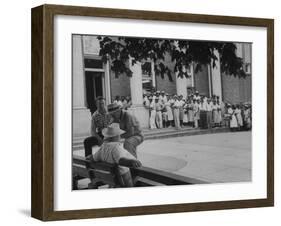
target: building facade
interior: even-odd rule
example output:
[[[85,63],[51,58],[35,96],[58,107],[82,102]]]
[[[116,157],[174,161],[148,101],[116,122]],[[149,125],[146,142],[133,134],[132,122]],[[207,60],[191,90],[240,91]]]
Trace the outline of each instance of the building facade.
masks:
[[[111,69],[109,59],[104,65],[99,54],[99,42],[96,36],[78,35],[73,35],[72,39],[73,53],[72,75],[73,105],[73,133],[74,137],[85,136],[89,134],[90,130],[91,112],[95,111],[95,100],[97,96],[104,96],[107,104],[111,103],[116,96],[131,96],[132,102],[132,106],[129,110],[138,117],[143,128],[148,128],[148,112],[143,106],[143,94],[150,91],[152,89],[164,91],[170,94],[177,94],[186,97],[188,93],[197,90],[202,94],[209,96],[216,95],[220,97],[222,101],[232,103],[251,102],[251,44],[247,43],[237,43],[237,55],[243,59],[246,73],[250,75],[243,78],[231,76],[221,72],[220,67],[220,61],[216,62],[216,67],[207,66],[203,66],[201,71],[195,72],[193,65],[186,69],[188,73],[188,78],[179,78],[176,73],[172,74],[172,82],[167,77],[163,78],[155,75],[153,62],[146,62],[146,67],[139,62],[133,65],[129,62],[130,68],[133,73],[131,78],[124,74],[117,77]],[[165,58],[165,64],[173,71],[174,65],[169,54]]]

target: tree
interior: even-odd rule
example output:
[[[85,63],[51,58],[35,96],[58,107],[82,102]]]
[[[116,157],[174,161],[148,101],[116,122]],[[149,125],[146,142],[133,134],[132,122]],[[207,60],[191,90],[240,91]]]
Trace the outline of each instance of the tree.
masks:
[[[188,74],[184,68],[189,67],[190,63],[195,63],[195,73],[201,70],[203,65],[211,64],[214,68],[218,59],[215,53],[216,49],[219,54],[222,72],[234,76],[245,77],[246,75],[243,69],[243,62],[241,58],[237,57],[235,44],[230,42],[216,42],[204,41],[163,39],[141,38],[124,37],[112,38],[106,36],[99,36],[98,39],[100,43],[100,55],[105,63],[110,56],[111,62],[111,68],[115,73],[116,77],[124,73],[131,77],[132,73],[129,67],[128,62],[129,58],[132,57],[132,64],[134,64],[138,61],[144,63],[148,60],[153,60],[155,73],[163,78],[166,74],[171,82],[172,80],[172,72],[165,64],[165,57],[168,53],[175,64],[173,72],[177,72],[179,77],[188,77]]]

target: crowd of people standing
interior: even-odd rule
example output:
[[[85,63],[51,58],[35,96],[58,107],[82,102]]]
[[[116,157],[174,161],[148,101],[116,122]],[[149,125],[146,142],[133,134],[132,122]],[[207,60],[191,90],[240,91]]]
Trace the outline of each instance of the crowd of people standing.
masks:
[[[162,91],[157,91],[149,95],[145,94],[143,98],[144,100],[143,105],[149,112],[149,121],[150,129],[158,129],[170,127],[175,127],[176,129],[180,129],[186,126],[191,126],[195,128],[209,128],[227,126],[234,130],[251,129],[251,105],[248,103],[234,105],[227,103],[226,104],[221,101],[219,96],[214,95],[210,98],[204,95],[200,95],[198,91],[190,94],[185,98],[181,95],[170,95]]]

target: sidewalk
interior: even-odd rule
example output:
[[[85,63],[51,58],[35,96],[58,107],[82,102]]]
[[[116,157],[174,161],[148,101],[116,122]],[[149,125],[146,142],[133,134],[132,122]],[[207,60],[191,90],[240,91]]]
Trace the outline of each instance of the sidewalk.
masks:
[[[144,165],[150,167],[173,173],[198,179],[212,183],[225,182],[243,182],[251,180],[251,132],[228,132],[226,133],[220,133],[199,135],[193,136],[175,137],[163,139],[157,139],[145,140],[138,148],[138,157]],[[79,155],[83,155],[83,149],[74,151],[74,154]]]
[[[207,181],[212,183],[219,182],[243,182],[251,180],[251,132],[230,132],[228,133],[222,133],[191,136],[170,138],[159,140],[149,140],[143,143],[138,149],[138,154],[139,158],[143,163],[143,165],[177,174]]]

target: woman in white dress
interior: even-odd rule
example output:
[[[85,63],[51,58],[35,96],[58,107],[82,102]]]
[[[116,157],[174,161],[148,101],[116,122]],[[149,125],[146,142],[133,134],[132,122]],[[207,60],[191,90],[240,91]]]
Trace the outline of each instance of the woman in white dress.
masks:
[[[236,116],[239,129],[241,129],[243,126],[243,121],[241,113],[241,109],[240,109],[239,105],[236,105],[236,107],[234,111],[234,112]]]
[[[189,100],[188,103],[188,120],[190,125],[193,126],[194,126],[194,115],[193,108],[193,104],[192,100]]]
[[[171,106],[172,103],[170,102],[172,102],[169,95],[165,95],[167,96],[167,101],[165,103],[165,108],[167,112],[168,124],[167,126],[170,127],[172,126],[173,116],[173,114]]]
[[[187,125],[188,121],[188,113],[187,115],[188,111],[187,113],[188,109],[188,100],[186,100],[183,106],[183,124],[186,125]]]
[[[156,121],[156,105],[153,99],[150,105],[150,129],[154,129],[158,128],[156,126],[155,119]]]
[[[181,105],[181,103],[179,101],[177,96],[175,94],[174,98],[174,102],[173,107],[172,105],[173,111],[174,121],[176,129],[180,129],[181,128],[180,125],[179,110],[179,109]]]
[[[219,124],[219,121],[218,108],[219,107],[216,101],[214,99],[213,104],[213,109],[212,107],[213,113],[213,121],[216,128]]]
[[[194,128],[198,128],[198,122],[200,118],[200,117],[199,102],[198,104],[199,100],[194,99],[193,102],[193,107],[194,123]]]
[[[230,116],[230,129],[233,131],[237,130],[238,126],[237,118],[236,117],[233,109],[235,108],[234,104],[232,107],[231,104],[228,108],[228,113]]]
[[[221,127],[222,121],[222,113],[223,115],[222,110],[222,105],[219,100],[218,98],[217,102],[217,106],[218,116],[218,126]]]

